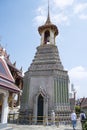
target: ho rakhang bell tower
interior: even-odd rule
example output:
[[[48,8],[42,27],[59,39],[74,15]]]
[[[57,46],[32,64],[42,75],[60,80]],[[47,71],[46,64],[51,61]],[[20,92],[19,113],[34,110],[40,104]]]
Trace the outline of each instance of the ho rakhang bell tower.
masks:
[[[34,118],[34,123],[36,123],[40,120],[44,120],[44,117],[48,117],[48,114],[49,116],[52,110],[53,110],[57,113],[64,111],[68,111],[67,112],[70,110],[69,99],[69,91],[68,89],[69,79],[67,71],[65,70],[64,69],[60,59],[58,49],[56,45],[55,39],[59,32],[57,26],[53,24],[50,20],[49,11],[49,5],[48,8],[48,14],[47,19],[44,25],[40,26],[38,29],[38,31],[41,37],[41,42],[39,46],[37,47],[37,51],[33,60],[27,72],[25,72],[24,81],[24,86],[21,103],[21,111],[26,111],[26,113],[31,114]],[[40,118],[37,116],[41,116]]]

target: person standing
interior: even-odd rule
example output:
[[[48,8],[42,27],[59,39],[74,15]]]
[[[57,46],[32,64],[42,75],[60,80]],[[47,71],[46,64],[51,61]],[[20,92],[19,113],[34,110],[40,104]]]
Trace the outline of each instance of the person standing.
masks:
[[[75,130],[76,126],[77,116],[74,110],[71,114],[71,118],[73,129],[74,130]]]
[[[84,112],[82,111],[81,110],[80,116],[81,123],[82,125],[82,129],[85,122],[86,116]]]
[[[54,110],[52,110],[51,115],[51,124],[54,125],[55,125],[55,114]]]

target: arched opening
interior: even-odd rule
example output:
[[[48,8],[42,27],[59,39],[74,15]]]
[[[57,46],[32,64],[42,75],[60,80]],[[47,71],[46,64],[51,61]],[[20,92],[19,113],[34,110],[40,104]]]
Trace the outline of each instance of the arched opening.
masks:
[[[38,104],[37,115],[37,122],[43,122],[43,101],[44,103],[43,98],[41,94],[38,96],[38,102],[37,106]]]
[[[44,39],[44,44],[48,44],[50,41],[50,32],[48,30],[45,32]]]

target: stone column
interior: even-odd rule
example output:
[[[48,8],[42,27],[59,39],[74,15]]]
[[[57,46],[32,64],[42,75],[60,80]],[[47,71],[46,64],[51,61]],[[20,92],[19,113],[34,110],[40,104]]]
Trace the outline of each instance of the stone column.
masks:
[[[50,29],[50,42],[51,44],[55,44],[54,31],[53,33]]]
[[[44,33],[42,33],[41,38],[41,45],[45,44],[44,43]]]
[[[20,104],[21,94],[19,92],[17,101],[16,105],[19,106],[20,106]],[[22,81],[20,80],[19,87],[20,91],[22,88]]]
[[[9,93],[7,92],[3,94],[3,100],[2,109],[1,122],[2,124],[6,124],[7,123],[8,113],[8,99]]]
[[[55,80],[55,92],[54,94],[55,98],[55,102],[57,106],[57,94],[58,96],[57,91],[57,80]]]
[[[60,88],[59,77],[57,81],[58,83],[58,104],[60,104]]]
[[[34,104],[33,117],[33,123],[36,124],[37,122],[37,103],[38,97],[36,95],[34,98]]]
[[[44,123],[43,121],[44,125],[48,125],[48,97],[45,97],[44,100],[44,113],[43,117],[44,115],[44,121],[43,119]]]

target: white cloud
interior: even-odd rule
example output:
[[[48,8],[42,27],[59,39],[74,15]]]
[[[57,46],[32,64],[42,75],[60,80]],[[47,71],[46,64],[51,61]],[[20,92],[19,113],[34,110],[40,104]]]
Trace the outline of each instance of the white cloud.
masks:
[[[38,7],[36,11],[37,14],[44,15],[46,13],[44,7],[40,6],[42,7]]]
[[[86,12],[87,8],[87,3],[79,3],[74,0],[54,0],[50,1],[50,13],[51,21],[57,25],[59,24],[63,24],[70,25],[70,21],[72,18],[73,20],[75,15],[76,16],[75,19],[76,17],[80,18],[78,19],[87,20],[87,12],[86,14],[87,10]],[[39,26],[45,23],[47,16],[47,4],[43,4],[42,6],[38,7],[36,11],[35,10],[36,16],[34,19],[35,26],[36,25],[38,25]],[[67,7],[69,8],[66,8]]]
[[[57,25],[58,23],[61,24],[63,22],[67,22],[68,20],[68,16],[64,15],[66,14],[61,13],[60,14],[56,14],[52,16],[52,21],[56,23]]]
[[[79,79],[77,80],[86,79],[87,77],[87,70],[81,66],[77,66],[79,67],[72,68],[69,72],[69,75],[71,79]]]
[[[59,14],[58,11],[54,9],[54,13],[53,11],[52,13],[50,9],[50,14],[51,20],[52,22],[58,25],[59,24],[64,23],[62,22],[67,23],[68,23],[68,16],[65,14],[66,13],[61,11]],[[45,7],[41,7],[43,6],[40,7],[39,6],[35,12],[36,12],[36,17],[34,19],[34,23],[39,26],[45,23],[45,22],[47,18],[47,9],[46,11]]]
[[[53,0],[54,4],[58,7],[62,9],[63,8],[64,8],[73,4],[74,0]]]
[[[80,98],[85,96],[86,98],[87,94],[87,69],[81,66],[78,66],[73,68],[69,71],[70,83],[72,84],[73,82],[74,86],[74,87],[77,93],[76,94],[77,99],[79,97]]]
[[[37,8],[37,10],[35,10],[36,14],[36,18],[35,16],[34,21],[35,25],[39,26],[43,24],[44,24],[44,23],[46,20],[46,14],[45,7],[40,6],[40,7]]]
[[[81,3],[77,4],[74,8],[74,13],[78,14],[83,12],[83,10],[84,12],[86,8],[87,10],[87,3]]]
[[[45,23],[46,19],[46,16],[39,15],[35,17],[34,20],[35,25],[39,26]]]
[[[87,16],[86,12],[87,8],[87,3],[81,3],[77,4],[74,8],[74,13],[77,14],[78,17],[83,20],[87,20]]]
[[[80,13],[79,18],[83,20],[87,20],[87,15],[85,14],[81,14]]]

